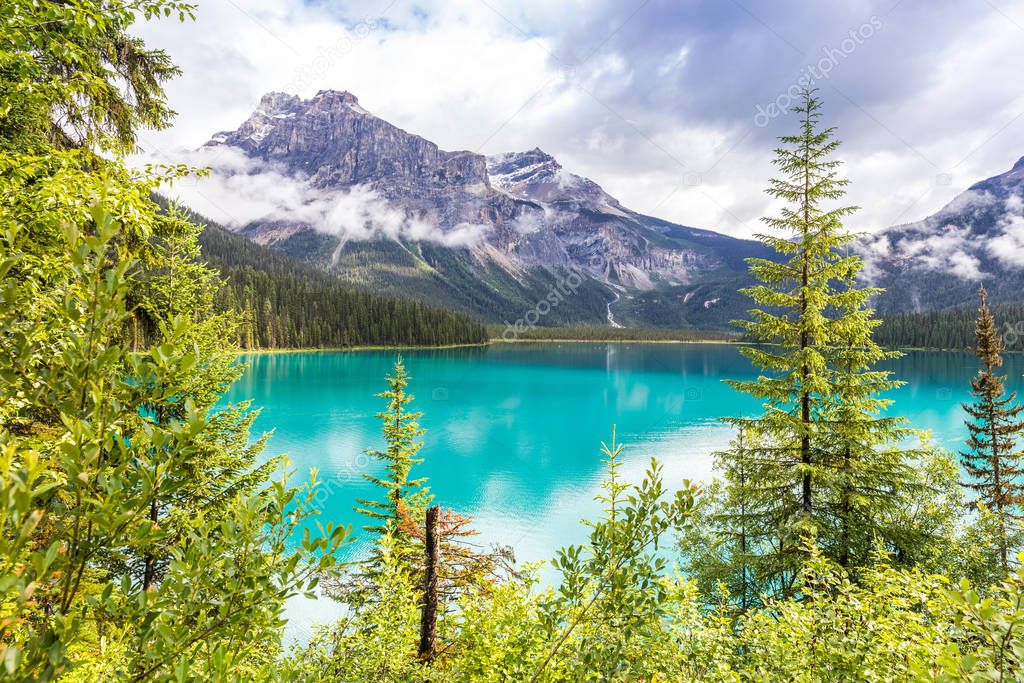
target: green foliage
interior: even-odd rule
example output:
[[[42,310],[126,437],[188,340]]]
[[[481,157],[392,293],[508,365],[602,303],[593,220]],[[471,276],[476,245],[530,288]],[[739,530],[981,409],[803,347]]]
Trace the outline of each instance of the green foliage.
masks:
[[[263,443],[248,436],[253,417],[244,406],[214,407],[239,372],[229,341],[234,319],[211,310],[219,279],[197,259],[196,231],[177,214],[164,212],[149,199],[156,188],[188,171],[178,168],[133,171],[93,153],[131,151],[138,126],[165,126],[169,116],[159,84],[176,71],[162,52],[149,50],[127,32],[135,16],[190,15],[192,7],[171,1],[34,3],[15,0],[0,9],[0,133],[0,421],[0,676],[5,680],[256,680],[269,677],[279,647],[284,601],[315,586],[318,574],[329,567],[346,531],[329,525],[321,535],[298,536],[311,520],[313,491],[267,479],[280,463],[256,464]]]
[[[702,516],[692,517],[695,491],[690,487],[666,498],[659,468],[654,463],[641,484],[629,487],[618,474],[621,449],[614,441],[603,449],[609,473],[602,486],[603,517],[593,524],[589,544],[560,550],[553,563],[561,576],[552,587],[538,591],[532,567],[522,582],[504,582],[490,590],[463,594],[439,630],[441,653],[429,663],[416,660],[417,592],[393,552],[392,539],[384,537],[380,596],[318,634],[308,646],[297,649],[285,667],[305,680],[336,681],[386,680],[467,681],[697,680],[708,681],[978,681],[1019,680],[1020,658],[1024,650],[1024,575],[1018,574],[981,593],[966,580],[957,586],[944,576],[898,566],[881,546],[873,549],[856,576],[826,557],[815,544],[802,545],[803,562],[794,582],[794,598],[768,598],[762,609],[736,610],[734,601],[721,585],[717,604],[707,605],[697,585],[668,571],[656,548],[663,533],[675,527],[701,525]],[[938,457],[935,468],[943,472],[950,459]]]
[[[34,2],[30,0],[8,0],[0,11],[0,73],[3,79],[0,113],[0,128],[6,148],[13,142],[39,147],[51,144],[64,148],[97,146],[108,151],[133,151],[138,127],[158,128],[167,126],[173,113],[167,105],[161,84],[179,73],[165,52],[147,48],[142,40],[127,31],[137,17],[152,18],[174,16],[182,21],[193,17],[194,5],[174,0],[71,0],[64,2]]]
[[[778,217],[764,219],[767,225],[783,234],[758,237],[780,257],[748,259],[752,273],[760,283],[745,291],[758,307],[750,311],[751,319],[740,322],[748,338],[765,345],[743,347],[740,351],[766,372],[754,380],[727,383],[764,402],[764,413],[754,418],[728,418],[742,433],[731,449],[717,456],[726,481],[713,514],[718,530],[731,538],[694,546],[695,565],[712,571],[702,582],[706,590],[725,571],[732,589],[739,589],[740,606],[756,603],[758,596],[790,596],[804,556],[800,549],[804,538],[815,538],[827,555],[848,568],[865,560],[876,536],[896,548],[904,531],[896,523],[902,502],[922,494],[911,461],[923,454],[901,450],[896,444],[912,435],[902,419],[884,414],[891,402],[881,396],[901,384],[873,366],[895,356],[876,345],[871,334],[878,324],[868,303],[877,290],[855,286],[863,261],[845,253],[855,237],[843,230],[842,222],[856,207],[831,205],[844,196],[847,180],[839,177],[840,162],[832,157],[839,146],[831,128],[820,128],[821,104],[811,90],[792,111],[801,116],[799,133],[783,137],[774,162],[782,174],[772,181],[767,193],[785,203]]]
[[[414,568],[418,563],[418,552],[407,524],[422,526],[425,513],[432,497],[425,485],[425,479],[409,479],[412,468],[423,461],[416,456],[422,447],[421,437],[424,433],[418,422],[422,414],[409,409],[415,397],[406,391],[410,379],[400,356],[395,362],[393,375],[387,377],[388,389],[377,396],[388,401],[386,410],[377,414],[377,418],[381,421],[386,450],[367,450],[368,455],[382,462],[386,469],[386,477],[363,473],[364,477],[382,490],[383,500],[359,499],[357,511],[376,522],[363,528],[379,537],[389,536],[393,544],[389,551],[396,556],[398,562],[403,564],[411,577],[419,574]],[[379,545],[370,564],[384,564]]]
[[[746,616],[736,625],[737,643],[742,649],[734,665],[742,680],[782,680],[805,681],[830,680],[918,680],[932,669],[931,665],[949,645],[938,622],[942,621],[945,607],[941,598],[945,583],[941,578],[893,569],[884,563],[872,565],[855,585],[841,568],[825,560],[812,546],[796,587],[800,600],[770,601],[765,608]]]
[[[603,503],[604,517],[591,524],[590,543],[560,550],[553,563],[563,577],[558,588],[535,593],[536,577],[532,567],[508,581],[481,584],[476,590],[455,591],[456,605],[441,621],[438,636],[440,653],[429,664],[415,660],[416,628],[419,616],[418,592],[392,534],[382,536],[373,600],[356,603],[351,615],[322,631],[308,646],[294,653],[297,669],[315,680],[353,681],[381,675],[387,680],[502,681],[543,680],[562,681],[624,679],[655,675],[663,662],[672,659],[672,636],[667,627],[678,590],[665,576],[666,560],[658,545],[666,532],[680,527],[689,515],[696,491],[687,484],[674,494],[665,489],[660,466],[653,460],[641,484],[629,485],[619,475],[621,445],[602,446],[609,472],[598,497]]]
[[[947,597],[954,605],[956,617],[955,622],[969,644],[969,650],[956,665],[956,672],[964,679],[976,681],[990,681],[1021,680],[1024,657],[1024,574],[1018,573],[1000,583],[989,597],[980,596],[966,580],[960,582],[959,590],[947,592]],[[1018,567],[1024,556],[1018,556]]]
[[[833,475],[824,459],[835,377],[834,354],[838,335],[851,336],[852,318],[836,313],[857,305],[861,293],[841,285],[853,278],[861,262],[855,257],[843,256],[838,252],[854,238],[842,232],[842,220],[854,207],[822,208],[822,204],[842,197],[847,181],[837,176],[838,161],[830,158],[839,145],[829,129],[819,129],[820,103],[809,91],[793,111],[801,116],[800,133],[779,138],[786,147],[777,148],[775,162],[782,176],[772,180],[768,194],[786,203],[778,218],[765,218],[766,225],[784,233],[780,236],[763,235],[758,238],[785,258],[781,263],[762,258],[749,260],[752,274],[762,283],[746,290],[758,307],[750,312],[753,319],[739,323],[750,337],[775,347],[746,347],[741,350],[756,365],[771,373],[752,381],[728,382],[738,389],[766,402],[766,410],[759,418],[730,420],[734,424],[757,434],[757,438],[740,457],[746,458],[752,478],[758,481],[760,516],[781,532],[776,543],[764,551],[774,555],[780,592],[788,594],[797,565],[799,540],[804,534],[817,535],[827,524],[822,507],[822,488]]]
[[[971,393],[975,400],[962,406],[969,416],[967,450],[960,455],[968,479],[965,485],[976,493],[977,501],[985,505],[992,516],[1001,567],[1004,573],[1008,571],[1013,551],[1024,546],[1024,478],[1024,452],[1017,440],[1024,434],[1024,406],[1016,403],[1016,392],[1006,393],[1005,377],[995,374],[1003,364],[1002,355],[1005,345],[988,305],[986,289],[980,291],[981,302],[976,331],[976,354],[981,361],[981,369],[971,383]]]
[[[385,536],[379,542],[379,563],[372,602],[354,605],[349,614],[335,623],[321,628],[306,645],[296,650],[286,665],[289,673],[304,681],[381,681],[435,680],[430,671],[418,662],[415,655],[419,620],[418,595],[404,560],[396,556],[393,538]]]
[[[603,680],[620,678],[633,679],[650,676],[654,672],[646,669],[644,652],[637,645],[662,635],[669,590],[662,578],[667,562],[657,551],[663,534],[682,527],[693,506],[696,490],[687,482],[670,496],[664,487],[660,463],[652,459],[643,482],[633,487],[622,480],[619,470],[622,445],[616,444],[614,431],[610,445],[601,444],[608,474],[596,499],[603,503],[604,517],[592,524],[589,547],[570,546],[558,552],[552,564],[562,575],[555,597],[541,602],[544,628],[552,640],[547,655],[530,680],[538,680],[550,666],[559,678],[582,680],[590,676]]]
[[[707,487],[695,506],[692,523],[686,527],[680,537],[681,561],[685,574],[690,576],[706,602],[711,603],[720,599],[724,591],[735,603],[742,612],[759,604],[763,595],[781,593],[783,587],[776,583],[782,578],[775,571],[776,554],[764,551],[776,542],[777,531],[763,514],[755,496],[759,491],[760,483],[755,477],[756,468],[748,445],[757,435],[742,429],[728,452],[716,454],[716,467],[721,476]]]
[[[236,328],[237,344],[245,349],[371,346],[428,346],[485,343],[488,337],[485,327],[477,321],[456,313],[422,304],[358,289],[342,283],[337,276],[299,262],[281,253],[261,246],[190,213],[189,220],[204,227],[199,238],[202,258],[218,269],[225,281],[216,305],[221,311],[242,313]]]
[[[964,306],[956,308],[903,313],[886,316],[875,335],[879,343],[887,347],[918,348],[961,350],[973,349],[976,343],[975,331],[977,314],[977,308]],[[1004,332],[1014,331],[1015,341],[1020,338],[1018,327],[1024,319],[1024,304],[1004,303],[991,306],[994,317],[1000,321]],[[1013,350],[1020,351],[1021,347],[1017,344]]]
[[[720,640],[715,646],[732,653],[703,680],[726,681],[804,681],[849,680],[978,681],[1019,680],[1019,659],[1024,643],[1020,633],[1023,577],[1017,574],[998,588],[996,597],[980,598],[966,581],[953,590],[947,578],[892,566],[883,552],[877,552],[856,583],[850,580],[848,573],[825,558],[811,545],[797,584],[800,600],[776,600],[736,621],[730,629],[714,628],[714,616],[707,619]]]
[[[331,565],[330,551],[343,540],[343,530],[328,529],[325,538],[309,538],[296,550],[290,537],[309,515],[311,493],[254,478],[249,445],[234,453],[245,432],[225,441],[219,435],[249,423],[197,408],[194,373],[206,371],[196,344],[188,344],[188,321],[177,316],[160,343],[135,354],[120,344],[140,263],[114,252],[123,230],[108,212],[95,207],[90,233],[68,224],[64,251],[28,253],[18,223],[6,222],[0,330],[3,418],[3,553],[3,638],[7,674],[21,678],[52,679],[111,646],[120,653],[112,675],[144,680],[178,677],[208,679],[234,678],[253,664],[255,655],[276,649],[284,600],[314,584],[316,572]],[[25,313],[44,312],[45,328]],[[161,557],[162,571],[151,573],[155,557]]]

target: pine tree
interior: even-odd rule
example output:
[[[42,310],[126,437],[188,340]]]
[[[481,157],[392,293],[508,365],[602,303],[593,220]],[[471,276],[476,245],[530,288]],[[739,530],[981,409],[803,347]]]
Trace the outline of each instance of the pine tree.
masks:
[[[1017,449],[1017,438],[1024,431],[1023,406],[1016,403],[1016,391],[1006,395],[1005,376],[996,375],[997,369],[1003,365],[1004,343],[988,305],[986,289],[980,289],[980,305],[976,330],[977,345],[975,351],[982,364],[978,374],[971,382],[973,402],[962,405],[971,418],[966,424],[969,430],[968,449],[960,454],[963,467],[970,479],[964,485],[978,494],[974,504],[983,503],[995,516],[1000,564],[1005,574],[1009,569],[1011,550],[1021,547],[1024,497],[1024,481],[1020,478],[1024,470],[1024,454]]]
[[[364,477],[384,490],[384,500],[359,499],[357,511],[375,520],[375,524],[365,526],[364,530],[394,538],[397,553],[415,552],[410,535],[403,526],[403,521],[409,516],[419,525],[432,498],[424,483],[426,479],[409,479],[412,468],[422,462],[422,458],[416,457],[422,446],[420,439],[424,433],[418,422],[422,414],[408,409],[415,397],[406,390],[410,379],[400,356],[394,365],[393,374],[387,377],[388,390],[377,395],[388,400],[387,409],[377,414],[382,423],[383,436],[386,444],[385,450],[369,450],[368,454],[386,464],[386,474],[382,476],[365,473]]]
[[[848,181],[839,176],[840,161],[832,157],[840,143],[833,136],[834,129],[820,127],[821,103],[810,89],[793,111],[801,116],[799,133],[781,137],[774,162],[782,176],[772,180],[767,194],[786,203],[780,214],[763,220],[781,235],[759,235],[759,239],[778,253],[779,259],[748,259],[752,273],[761,283],[745,291],[758,307],[751,311],[752,320],[739,322],[751,339],[771,346],[749,346],[740,350],[765,373],[753,381],[729,381],[732,386],[765,402],[765,412],[756,418],[732,418],[727,421],[758,438],[742,450],[743,466],[756,484],[744,495],[745,505],[758,513],[773,536],[759,549],[764,583],[787,595],[802,558],[800,549],[803,537],[815,537],[834,558],[849,564],[881,523],[867,511],[867,495],[880,507],[904,494],[907,476],[906,455],[891,445],[906,433],[900,421],[878,416],[887,403],[878,394],[897,385],[886,373],[871,369],[875,363],[889,356],[870,339],[876,323],[867,301],[878,290],[857,288],[852,284],[862,265],[861,258],[843,253],[856,236],[843,231],[843,219],[857,209],[851,206],[826,206],[843,198]],[[740,450],[725,454],[725,469],[736,468]]]
[[[387,409],[377,414],[383,425],[385,450],[371,450],[367,453],[386,464],[386,471],[381,477],[367,473],[363,476],[384,491],[383,500],[359,499],[356,511],[375,521],[363,528],[377,536],[371,556],[355,571],[343,571],[325,575],[323,584],[327,594],[357,610],[381,600],[386,587],[394,584],[396,571],[404,575],[400,581],[421,591],[430,574],[423,560],[427,536],[427,512],[433,500],[424,478],[410,479],[411,469],[424,461],[416,456],[422,446],[420,439],[424,432],[417,422],[423,414],[409,410],[415,396],[406,392],[410,379],[400,356],[394,365],[393,374],[387,377],[388,390],[377,395],[388,400]],[[471,518],[451,510],[438,509],[435,531],[436,557],[431,554],[435,579],[440,587],[439,604],[444,604],[467,592],[477,591],[489,585],[498,576],[514,576],[514,556],[510,548],[494,546],[490,551],[481,551],[466,540],[478,533],[470,527]]]
[[[830,528],[824,539],[826,553],[843,567],[851,567],[870,559],[872,548],[878,540],[883,540],[899,555],[906,540],[897,521],[900,502],[908,496],[928,495],[919,487],[912,464],[923,452],[899,449],[898,443],[913,435],[904,418],[881,415],[892,402],[881,395],[902,385],[889,372],[873,369],[878,362],[900,357],[901,353],[883,350],[873,339],[873,332],[880,323],[869,306],[869,299],[881,291],[876,288],[857,288],[854,281],[862,266],[858,259],[853,263],[846,282],[846,298],[836,303],[842,315],[832,330],[833,348],[830,353],[834,374],[832,393],[827,399],[828,435],[826,450],[836,456],[828,504]]]

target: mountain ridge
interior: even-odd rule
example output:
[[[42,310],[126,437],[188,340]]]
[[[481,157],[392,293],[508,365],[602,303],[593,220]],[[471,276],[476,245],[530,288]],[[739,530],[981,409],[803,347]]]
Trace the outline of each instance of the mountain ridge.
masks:
[[[1010,170],[975,183],[934,213],[921,220],[884,229],[862,239],[857,248],[866,260],[866,281],[887,289],[876,301],[877,309],[884,314],[949,309],[976,303],[979,286],[986,285],[993,303],[1012,303],[1024,300],[1024,160],[1022,156]]]
[[[346,282],[450,308],[510,325],[543,308],[536,325],[607,324],[724,329],[744,314],[750,302],[737,291],[751,282],[744,258],[774,256],[763,244],[668,221],[631,210],[589,178],[573,174],[540,148],[485,156],[468,150],[447,151],[368,112],[349,91],[322,90],[309,99],[278,92],[265,94],[256,109],[236,130],[217,132],[203,148],[228,148],[240,152],[251,166],[245,172],[255,177],[271,174],[274,182],[300,185],[299,199],[286,209],[232,227],[242,235],[330,271]],[[999,280],[992,290],[994,302],[1019,300],[1024,289],[1024,255],[1018,259],[1015,249],[1024,250],[1024,156],[1008,172],[977,182],[931,216],[913,223],[887,228],[863,238],[855,247],[866,259],[865,282],[888,289],[875,302],[881,314],[959,306],[971,302],[982,279]]]
[[[256,110],[237,130],[217,132],[204,147],[228,146],[241,150],[247,157],[299,178],[309,187],[346,200],[361,193],[398,211],[400,216],[389,215],[391,246],[348,238],[351,232],[311,229],[310,223],[274,216],[237,227],[242,234],[318,264],[347,279],[474,313],[494,322],[508,322],[530,311],[570,276],[581,279],[579,286],[559,301],[560,311],[545,314],[545,324],[594,323],[619,318],[626,324],[723,328],[745,303],[736,290],[748,280],[742,256],[768,254],[760,244],[665,221],[629,210],[592,180],[565,171],[555,158],[538,149],[487,156],[464,150],[448,152],[367,112],[348,91],[321,91],[308,100],[281,93],[265,94]],[[380,212],[364,212],[360,217],[370,224]],[[480,297],[465,297],[464,287],[476,288]]]

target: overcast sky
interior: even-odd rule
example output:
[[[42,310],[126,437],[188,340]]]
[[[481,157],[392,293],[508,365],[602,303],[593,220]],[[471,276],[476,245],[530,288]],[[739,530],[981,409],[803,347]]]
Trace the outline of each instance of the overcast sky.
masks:
[[[802,77],[813,78],[825,102],[825,121],[838,129],[854,202],[862,207],[850,226],[868,231],[925,217],[977,180],[1008,170],[1024,151],[1024,0],[525,0],[387,0],[304,2],[300,0],[199,0],[198,21],[189,25],[166,19],[138,29],[152,46],[166,49],[185,73],[168,87],[171,104],[180,113],[172,130],[144,134],[143,146],[153,153],[198,147],[216,131],[235,128],[253,111],[262,93],[278,90],[309,97],[321,89],[350,90],[369,111],[448,150],[467,149],[487,154],[541,147],[573,172],[592,178],[630,208],[681,223],[746,236],[759,229],[758,217],[773,209],[765,193],[775,136],[793,129],[793,115],[776,115]]]

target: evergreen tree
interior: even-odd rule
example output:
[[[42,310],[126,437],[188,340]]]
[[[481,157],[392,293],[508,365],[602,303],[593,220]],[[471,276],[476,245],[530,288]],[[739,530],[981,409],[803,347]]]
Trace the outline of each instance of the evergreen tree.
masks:
[[[1005,376],[996,375],[997,368],[1002,367],[1004,344],[988,305],[986,289],[980,289],[980,305],[976,330],[976,354],[983,364],[978,374],[971,382],[971,393],[975,400],[963,406],[971,418],[966,424],[969,430],[968,449],[960,454],[965,473],[971,478],[964,484],[978,495],[975,503],[985,504],[994,515],[1000,564],[1004,573],[1009,571],[1011,551],[1019,549],[1024,538],[1021,522],[1024,518],[1024,481],[1020,478],[1024,470],[1024,454],[1017,449],[1017,438],[1024,431],[1023,406],[1016,403],[1016,391],[1006,395]]]
[[[727,472],[743,472],[744,486],[742,515],[758,514],[769,533],[758,546],[740,555],[757,554],[761,586],[788,595],[803,557],[801,537],[817,537],[825,550],[846,566],[864,558],[872,536],[880,530],[885,506],[906,494],[910,474],[905,454],[892,445],[907,433],[900,420],[878,416],[887,404],[878,394],[899,385],[885,373],[873,369],[874,364],[888,357],[870,338],[876,323],[867,301],[877,290],[852,285],[862,265],[861,259],[844,252],[855,236],[843,231],[843,219],[857,207],[830,205],[843,197],[848,181],[838,176],[840,161],[832,157],[839,145],[831,128],[820,127],[821,103],[810,89],[793,111],[800,115],[800,131],[782,138],[774,161],[782,176],[772,180],[767,194],[784,202],[780,215],[763,220],[780,235],[759,235],[759,239],[778,253],[779,259],[748,259],[752,273],[761,283],[745,291],[759,307],[751,311],[752,320],[740,322],[749,338],[771,346],[748,346],[740,350],[765,372],[754,381],[728,381],[734,387],[765,402],[765,413],[753,418],[731,418],[727,421],[758,438],[723,455],[722,464]]]
[[[975,331],[977,320],[977,308],[968,306],[958,308],[896,314],[886,318],[875,336],[879,343],[888,346],[961,350],[974,349],[976,344]],[[1003,327],[1005,340],[1008,347],[1019,350],[1024,336],[1024,303],[1003,303],[990,307],[995,318],[1016,323],[1005,322]]]
[[[131,34],[130,28],[140,15],[149,18],[174,16],[182,21],[194,17],[195,5],[174,0],[83,0],[43,3],[11,0],[0,6],[4,86],[0,95],[0,149],[12,149],[11,142],[38,152],[50,147],[62,149],[99,149],[124,153],[136,151],[137,131],[141,128],[163,128],[169,125],[174,113],[167,104],[163,84],[181,72],[165,51],[147,46],[143,40]]]
[[[760,308],[751,311],[752,320],[739,323],[750,337],[773,347],[743,347],[742,352],[768,374],[751,381],[729,381],[732,386],[766,402],[766,410],[760,417],[730,419],[733,424],[757,432],[761,437],[752,454],[763,464],[756,503],[780,533],[778,574],[792,578],[795,574],[800,535],[816,535],[823,526],[822,492],[829,479],[824,440],[827,434],[827,398],[832,392],[833,370],[830,366],[831,334],[838,323],[828,317],[846,299],[846,292],[836,289],[835,282],[848,276],[857,259],[841,256],[837,250],[853,239],[841,231],[842,221],[855,207],[822,208],[823,203],[842,198],[847,181],[836,176],[840,162],[830,157],[839,145],[831,129],[820,129],[820,102],[810,90],[793,110],[802,117],[799,134],[781,137],[774,162],[783,175],[772,180],[767,194],[786,203],[778,217],[764,218],[765,224],[783,234],[757,236],[780,255],[780,260],[749,259],[751,272],[761,283],[745,291]]]
[[[377,396],[388,400],[387,409],[377,414],[382,423],[383,437],[387,447],[383,450],[369,450],[368,454],[385,464],[386,474],[382,476],[364,473],[364,477],[382,489],[384,500],[359,499],[357,511],[375,520],[374,524],[363,527],[368,531],[393,538],[395,551],[400,555],[415,552],[410,533],[403,522],[410,517],[416,525],[421,525],[425,511],[432,498],[422,479],[410,479],[411,469],[423,460],[416,456],[422,447],[421,437],[424,433],[418,422],[422,414],[409,409],[415,396],[407,391],[409,376],[400,356],[394,365],[393,374],[387,377],[388,389]]]
[[[900,353],[884,350],[873,340],[873,332],[880,324],[869,305],[870,297],[880,292],[877,288],[858,288],[854,283],[863,263],[858,259],[851,262],[846,278],[844,295],[835,302],[839,316],[830,331],[830,348],[828,352],[833,378],[830,394],[825,398],[827,426],[824,452],[833,456],[830,486],[825,503],[828,529],[821,539],[823,550],[842,567],[848,568],[868,561],[877,540],[885,541],[898,554],[907,541],[903,534],[899,511],[903,499],[928,494],[918,483],[912,463],[925,455],[923,451],[901,450],[897,444],[913,435],[903,418],[881,414],[893,402],[882,395],[904,384],[893,379],[888,371],[873,369],[878,362],[899,357]]]
[[[234,311],[214,312],[214,297],[222,283],[216,271],[201,261],[197,239],[201,228],[187,221],[184,215],[173,209],[160,215],[162,228],[145,251],[146,268],[139,275],[141,285],[130,293],[134,321],[141,319],[146,338],[156,345],[175,345],[194,350],[195,362],[179,365],[173,379],[177,391],[169,393],[166,386],[167,378],[147,373],[139,378],[139,388],[149,392],[144,409],[160,423],[182,420],[187,406],[210,413],[209,432],[198,444],[193,459],[175,475],[181,478],[180,487],[168,499],[152,498],[148,519],[171,532],[161,546],[146,548],[142,560],[142,582],[148,588],[162,575],[169,555],[167,547],[179,541],[194,520],[220,515],[236,496],[256,491],[281,466],[281,458],[268,458],[259,466],[255,465],[266,443],[267,435],[252,441],[249,433],[257,413],[248,410],[248,403],[215,408],[222,395],[244,370],[234,353],[237,322]],[[153,459],[155,468],[162,465],[160,458]]]
[[[483,324],[459,313],[352,288],[332,275],[238,236],[189,212],[187,220],[203,227],[199,237],[202,259],[219,270],[224,280],[222,294],[215,303],[219,312],[242,313],[237,336],[243,348],[345,347],[359,345],[437,345],[486,343],[489,334]]]

